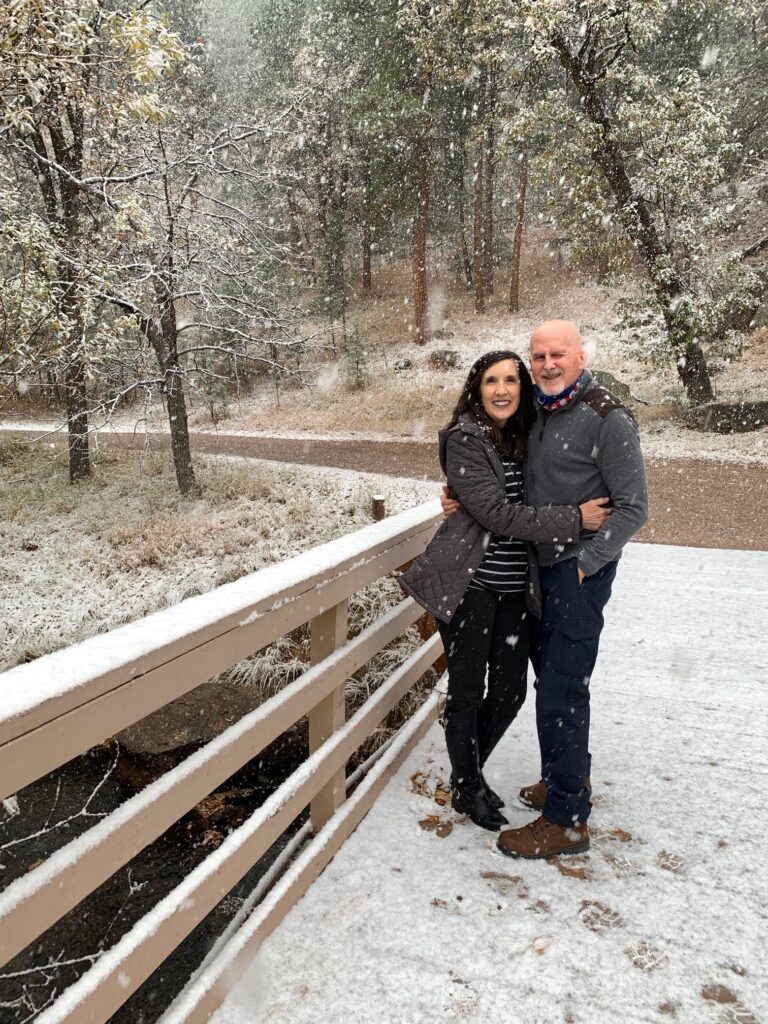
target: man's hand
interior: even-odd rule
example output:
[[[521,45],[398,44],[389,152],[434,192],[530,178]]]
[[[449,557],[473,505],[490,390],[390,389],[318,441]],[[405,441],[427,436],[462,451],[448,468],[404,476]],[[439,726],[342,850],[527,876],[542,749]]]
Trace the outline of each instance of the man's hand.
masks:
[[[460,507],[460,503],[451,496],[450,488],[447,485],[443,486],[440,498],[444,518],[448,518],[456,512]]]
[[[584,503],[579,506],[582,519],[583,528],[591,532],[595,532],[599,530],[611,514],[612,509],[604,506],[611,500],[607,497],[601,497]]]

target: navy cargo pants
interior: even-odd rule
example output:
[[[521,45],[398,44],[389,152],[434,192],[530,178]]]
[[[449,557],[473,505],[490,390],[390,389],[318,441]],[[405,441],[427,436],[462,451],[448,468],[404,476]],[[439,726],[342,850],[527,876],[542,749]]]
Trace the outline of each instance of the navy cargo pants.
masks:
[[[585,785],[590,773],[589,735],[590,715],[590,677],[596,662],[600,635],[603,625],[603,610],[610,596],[612,583],[616,573],[617,562],[609,563],[579,584],[576,558],[539,568],[544,602],[542,619],[532,630],[531,658],[537,678],[536,717],[542,764],[542,778],[549,788],[543,814],[549,821],[564,827],[587,820],[590,812],[590,791]]]

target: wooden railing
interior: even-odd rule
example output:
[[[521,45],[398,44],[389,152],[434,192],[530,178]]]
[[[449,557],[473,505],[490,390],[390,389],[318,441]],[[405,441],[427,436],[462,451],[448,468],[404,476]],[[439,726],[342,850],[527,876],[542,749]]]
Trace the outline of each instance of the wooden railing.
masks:
[[[311,829],[317,834],[213,961],[206,964],[162,1019],[173,1023],[206,1021],[223,996],[222,978],[230,983],[363,817],[386,782],[437,715],[435,693],[405,725],[350,797],[345,801],[345,764],[355,751],[441,654],[439,636],[428,638],[346,722],[344,682],[424,613],[410,598],[402,601],[352,640],[347,641],[347,606],[350,595],[403,565],[424,549],[439,519],[439,504],[430,502],[140,620],[0,675],[0,798],[8,796],[305,623],[311,628],[311,665],[303,675],[11,885],[0,896],[0,965],[11,959],[303,716],[309,716],[309,757],[263,805],[37,1018],[38,1024],[102,1024],[126,1000],[309,806]]]

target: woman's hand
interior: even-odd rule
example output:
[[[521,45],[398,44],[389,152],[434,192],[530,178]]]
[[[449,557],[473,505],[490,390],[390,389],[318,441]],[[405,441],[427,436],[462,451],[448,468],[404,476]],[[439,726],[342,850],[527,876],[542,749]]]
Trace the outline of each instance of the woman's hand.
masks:
[[[611,509],[604,506],[611,500],[607,497],[601,497],[585,502],[579,506],[582,518],[582,522],[584,529],[594,532],[599,530],[611,514]],[[443,507],[445,513],[445,504]]]
[[[440,499],[444,518],[448,518],[456,512],[460,508],[460,504],[456,499],[451,496],[451,492],[449,487],[446,484],[442,489]]]

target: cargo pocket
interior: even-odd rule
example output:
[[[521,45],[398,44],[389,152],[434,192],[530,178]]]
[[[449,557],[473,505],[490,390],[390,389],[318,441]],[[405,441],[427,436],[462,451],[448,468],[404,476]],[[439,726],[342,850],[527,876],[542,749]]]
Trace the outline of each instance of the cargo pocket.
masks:
[[[596,662],[601,624],[600,620],[592,617],[572,617],[558,621],[553,630],[548,647],[549,662],[552,670],[557,673],[582,678],[590,676]]]

